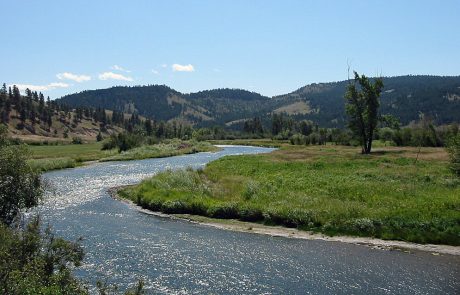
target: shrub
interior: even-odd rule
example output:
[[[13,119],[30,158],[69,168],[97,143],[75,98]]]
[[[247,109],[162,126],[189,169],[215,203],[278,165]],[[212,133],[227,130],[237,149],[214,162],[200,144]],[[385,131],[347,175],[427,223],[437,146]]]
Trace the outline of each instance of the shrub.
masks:
[[[184,202],[179,200],[175,200],[173,201],[167,201],[162,204],[161,211],[168,214],[176,214],[189,213],[188,207],[190,206]]]
[[[214,218],[231,219],[235,219],[239,218],[239,215],[237,205],[234,203],[224,203],[217,205],[213,206],[208,209],[208,216],[210,216]]]
[[[11,224],[20,212],[24,209],[32,207],[38,204],[43,192],[39,173],[33,170],[27,161],[28,151],[25,145],[11,146],[6,137],[6,128],[0,127],[0,222],[7,224]]]
[[[247,182],[247,183],[242,194],[242,197],[243,195],[244,199],[249,200],[255,197],[256,197],[260,190],[260,187],[258,182],[251,180]]]
[[[96,138],[97,142],[99,142],[103,140],[103,136],[102,136],[101,132],[99,132]]]
[[[449,154],[450,160],[450,168],[452,172],[458,176],[460,176],[460,132],[456,135],[451,137],[449,141],[448,140],[447,150]]]
[[[247,221],[251,221],[251,222],[263,220],[264,218],[262,211],[260,209],[251,207],[244,207],[239,210],[240,220]]]
[[[82,138],[78,137],[73,137],[72,140],[72,144],[82,144],[83,142]]]
[[[306,136],[305,136],[301,134],[294,134],[290,139],[290,143],[293,145],[305,145],[306,143]]]
[[[109,139],[103,144],[102,150],[109,150],[117,147],[119,151],[119,152],[126,151],[133,148],[141,146],[144,141],[143,137],[141,135],[128,133],[124,132],[126,133],[120,133],[117,135],[111,135]]]
[[[347,222],[346,225],[349,231],[356,234],[363,235],[361,234],[370,235],[374,235],[376,232],[378,228],[381,223],[378,221],[374,221],[368,218],[359,218],[361,219],[357,219]]]
[[[117,136],[113,134],[112,134],[109,138],[104,141],[102,146],[102,150],[109,150],[113,149],[117,147]]]
[[[71,271],[73,266],[79,266],[83,258],[83,250],[79,244],[67,241],[61,238],[54,236],[49,229],[42,230],[38,218],[27,225],[24,230],[15,230],[0,224],[0,275],[1,279],[0,290],[0,294],[88,294],[83,285],[72,275]]]

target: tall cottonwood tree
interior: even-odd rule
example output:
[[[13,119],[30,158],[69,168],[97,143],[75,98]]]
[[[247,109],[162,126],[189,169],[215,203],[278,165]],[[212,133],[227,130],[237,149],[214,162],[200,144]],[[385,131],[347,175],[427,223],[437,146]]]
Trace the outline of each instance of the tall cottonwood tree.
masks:
[[[350,82],[345,93],[346,105],[346,112],[349,118],[348,126],[357,138],[359,138],[362,148],[362,154],[368,154],[371,152],[373,136],[376,127],[378,123],[378,112],[380,104],[379,98],[384,85],[382,79],[380,78],[375,79],[373,83],[369,78],[364,75],[360,75],[356,72],[354,72],[354,80]]]

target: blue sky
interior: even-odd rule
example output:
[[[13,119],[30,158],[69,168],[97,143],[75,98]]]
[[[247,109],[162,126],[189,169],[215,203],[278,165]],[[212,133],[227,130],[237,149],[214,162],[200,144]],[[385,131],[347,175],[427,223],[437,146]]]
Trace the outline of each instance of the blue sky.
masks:
[[[310,83],[344,80],[347,76],[347,59],[353,69],[371,76],[380,74],[386,76],[413,74],[460,75],[460,1],[306,1],[231,0],[227,1],[165,1],[82,1],[0,1],[2,35],[0,81],[40,90],[54,99],[68,93],[120,85],[165,84],[183,93],[222,87],[243,88],[270,96],[289,92]]]

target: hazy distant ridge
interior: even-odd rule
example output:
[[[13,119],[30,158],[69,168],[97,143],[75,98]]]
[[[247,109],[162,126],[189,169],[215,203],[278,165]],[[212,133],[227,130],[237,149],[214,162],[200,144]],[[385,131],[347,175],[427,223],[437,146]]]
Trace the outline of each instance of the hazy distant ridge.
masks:
[[[239,122],[243,119],[258,116],[266,119],[268,114],[273,112],[290,114],[298,118],[313,120],[322,126],[335,127],[344,125],[345,120],[343,96],[347,81],[312,84],[300,88],[290,93],[270,98],[257,93],[239,89],[220,89],[208,90],[187,94],[183,94],[165,85],[157,85],[126,87],[114,87],[106,89],[85,91],[65,96],[58,100],[73,107],[82,106],[102,107],[106,109],[129,112],[137,112],[141,115],[155,119],[168,121],[174,119],[185,121],[201,126],[222,125],[229,122]],[[451,77],[433,76],[400,76],[384,78],[385,87],[381,97],[381,114],[392,114],[400,118],[402,123],[406,124],[419,118],[420,112],[433,119],[438,124],[454,122],[460,122],[460,76]]]

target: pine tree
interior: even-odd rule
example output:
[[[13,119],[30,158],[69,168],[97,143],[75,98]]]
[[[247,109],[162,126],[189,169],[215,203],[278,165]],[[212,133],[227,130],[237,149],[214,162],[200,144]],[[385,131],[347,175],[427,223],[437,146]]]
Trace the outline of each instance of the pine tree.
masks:
[[[2,111],[5,105],[7,99],[7,95],[6,84],[4,83],[2,88],[0,90],[0,112]]]
[[[47,120],[48,128],[50,129],[52,125],[52,117],[51,113],[48,113]]]
[[[13,100],[13,104],[16,106],[20,104],[21,98],[20,92],[17,86],[15,85],[13,85],[13,94],[12,92]]]
[[[7,85],[3,84],[2,93],[4,93],[5,98],[2,112],[0,112],[1,120],[2,123],[8,123],[9,121],[9,115],[11,111],[11,100],[9,97],[9,95],[6,95],[6,86]]]
[[[153,132],[152,123],[150,119],[146,119],[145,123],[145,127],[147,135],[150,136],[154,133]]]

